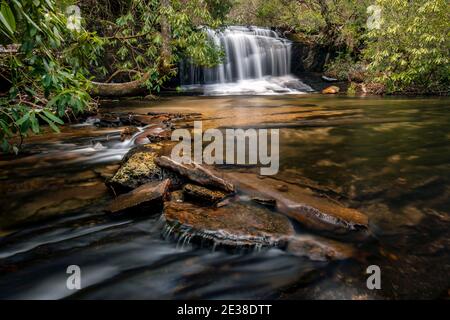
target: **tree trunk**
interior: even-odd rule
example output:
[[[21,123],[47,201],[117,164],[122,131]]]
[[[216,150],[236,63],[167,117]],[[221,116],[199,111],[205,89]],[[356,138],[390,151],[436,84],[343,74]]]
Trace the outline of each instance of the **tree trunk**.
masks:
[[[91,82],[92,88],[90,94],[94,96],[111,97],[131,96],[145,93],[146,89],[144,86],[145,81],[147,81],[151,73],[145,73],[140,79],[128,82],[122,83],[109,83]]]

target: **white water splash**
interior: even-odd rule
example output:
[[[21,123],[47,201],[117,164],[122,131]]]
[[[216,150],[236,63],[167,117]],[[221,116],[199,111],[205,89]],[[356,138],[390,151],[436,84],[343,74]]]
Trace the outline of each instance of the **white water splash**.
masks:
[[[301,93],[313,91],[313,89],[290,74],[291,68],[291,41],[281,37],[273,30],[255,27],[239,27],[233,26],[221,31],[207,30],[208,36],[214,44],[224,50],[225,62],[213,68],[196,67],[192,62],[181,62],[180,69],[182,89],[186,91],[194,91],[203,90],[205,95],[236,95],[255,94],[259,95]]]

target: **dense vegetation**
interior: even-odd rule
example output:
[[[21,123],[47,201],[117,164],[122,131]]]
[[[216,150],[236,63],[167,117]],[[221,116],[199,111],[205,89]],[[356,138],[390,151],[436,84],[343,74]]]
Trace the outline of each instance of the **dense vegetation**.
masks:
[[[189,0],[91,0],[69,1],[41,0],[2,0],[0,6],[0,144],[4,151],[18,151],[23,137],[30,133],[40,133],[42,123],[57,131],[57,126],[96,106],[93,96],[110,91],[115,94],[143,92],[147,94],[157,94],[165,83],[176,74],[178,60],[187,58],[200,65],[211,66],[221,61],[223,51],[208,41],[204,27],[218,28],[226,24],[248,24],[275,27],[294,39],[316,44],[337,53],[336,58],[327,65],[325,70],[329,75],[360,83],[386,93],[419,93],[448,94],[449,89],[450,13],[448,0]],[[81,18],[77,14],[74,3],[81,8]]]
[[[250,0],[240,1],[233,8],[229,16],[232,23],[238,23],[275,26],[283,29],[301,39],[322,45],[338,52],[338,57],[327,66],[327,71],[331,76],[352,81],[363,81],[388,93],[449,94],[450,56],[450,28],[448,24],[450,17],[450,3],[446,0],[293,0]]]

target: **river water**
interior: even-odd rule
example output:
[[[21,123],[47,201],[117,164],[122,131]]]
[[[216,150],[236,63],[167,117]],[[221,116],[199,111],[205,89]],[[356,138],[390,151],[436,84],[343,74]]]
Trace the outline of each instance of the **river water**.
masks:
[[[0,298],[41,299],[75,298],[80,299],[188,299],[265,298],[288,299],[375,299],[448,297],[450,266],[449,244],[450,172],[450,111],[448,98],[397,98],[330,96],[315,94],[296,95],[203,97],[167,97],[157,101],[119,101],[103,104],[102,111],[146,113],[151,112],[198,112],[202,114],[204,128],[280,128],[280,170],[275,179],[309,187],[368,215],[374,239],[368,242],[350,242],[358,253],[352,258],[334,262],[315,261],[276,249],[247,252],[215,250],[190,244],[182,244],[162,236],[160,214],[139,217],[106,215],[103,210],[112,198],[104,185],[104,180],[116,171],[122,157],[133,144],[119,141],[121,128],[97,128],[92,121],[79,125],[65,127],[60,135],[48,134],[27,139],[24,153],[16,157],[0,155],[1,198],[0,203]],[[66,270],[69,265],[79,265],[82,271],[82,290],[66,289]],[[377,264],[381,269],[382,290],[369,290],[366,286],[366,267]],[[297,225],[297,233],[310,234]],[[253,169],[232,168],[255,173]]]

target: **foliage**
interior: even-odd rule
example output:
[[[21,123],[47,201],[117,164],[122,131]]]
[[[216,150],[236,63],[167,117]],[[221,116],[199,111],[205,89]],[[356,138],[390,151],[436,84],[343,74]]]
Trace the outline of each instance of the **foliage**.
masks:
[[[278,28],[296,34],[294,38],[322,45],[333,51],[341,53],[325,67],[328,74],[339,79],[347,79],[359,82],[365,79],[371,87],[386,88],[388,93],[404,92],[449,94],[449,76],[450,78],[449,48],[450,30],[448,23],[450,16],[448,0],[275,0],[237,0],[229,16],[229,23],[265,25]],[[372,13],[368,8],[372,5],[377,5],[381,10],[381,28],[369,30],[366,25]]]
[[[301,38],[341,53],[325,67],[327,74],[336,78],[359,82],[367,79],[365,87],[386,88],[389,93],[413,91],[418,92],[447,93],[450,75],[449,50],[450,29],[448,25],[450,14],[448,0],[196,0],[0,0],[0,86],[8,86],[0,94],[0,144],[4,151],[18,151],[23,138],[31,133],[40,133],[42,123],[57,131],[62,121],[96,105],[89,94],[92,79],[108,82],[124,82],[141,78],[150,92],[159,92],[164,83],[175,75],[178,62],[185,58],[199,65],[211,67],[221,61],[224,53],[208,39],[207,30],[220,28],[224,23],[276,27],[288,33],[302,34]],[[81,7],[83,27],[72,29],[68,28],[68,18],[65,13],[66,7],[74,3]],[[366,24],[369,14],[366,9],[374,3],[381,8],[381,28],[368,30]]]
[[[0,143],[3,151],[18,151],[24,137],[31,133],[38,134],[41,130],[41,124],[46,123],[55,131],[59,130],[57,125],[63,124],[62,118],[74,115],[93,105],[90,97],[87,92],[89,83],[85,76],[91,63],[95,63],[96,55],[100,52],[101,42],[96,36],[83,30],[75,32],[68,29],[66,16],[55,7],[55,2],[51,0],[13,0],[9,2],[1,2],[0,30],[3,34],[2,45],[17,49],[17,53],[13,50],[9,53],[0,55],[0,67],[3,75],[10,84],[10,89],[6,96],[0,99]]]
[[[229,22],[231,23],[263,25],[285,29],[291,32],[302,33],[313,37],[313,41],[329,46],[349,49],[350,52],[359,47],[362,41],[361,37],[367,16],[365,12],[371,0],[268,0],[251,0],[249,1],[239,0],[231,11]]]
[[[359,61],[356,61],[356,58],[347,53],[340,53],[338,56],[325,66],[325,72],[327,76],[340,80],[344,80],[360,82],[364,81],[366,70],[365,64]]]
[[[6,96],[0,96],[0,143],[4,151],[18,151],[24,137],[31,133],[40,133],[42,124],[48,124],[55,132],[63,121],[95,105],[89,94],[92,75],[101,80],[113,81],[120,74],[122,80],[146,79],[145,84],[149,90],[159,92],[163,83],[175,75],[177,62],[181,59],[190,59],[199,65],[212,66],[220,61],[222,53],[207,37],[205,27],[217,28],[231,6],[231,2],[214,0],[119,0],[115,1],[103,0],[60,1],[50,0],[0,0],[0,38],[3,50],[8,45],[18,48],[18,52],[0,53],[0,71],[10,87]],[[67,6],[72,4],[80,5],[85,28],[70,29],[65,11]]]
[[[175,64],[181,59],[187,58],[199,65],[212,66],[220,62],[221,52],[208,38],[204,29],[206,26],[214,28],[220,27],[220,18],[227,13],[230,3],[214,0],[193,0],[189,1],[175,0],[170,1],[148,0],[133,0],[131,1],[122,1],[106,15],[109,20],[104,20],[88,14],[88,20],[98,22],[92,24],[96,29],[107,41],[105,46],[107,65],[98,72],[99,77],[110,81],[119,79],[123,81],[139,79],[145,74],[150,73],[149,79],[146,83],[148,90],[159,92],[163,84],[176,74]]]
[[[369,67],[372,81],[384,84],[388,92],[405,92],[409,91],[420,92],[448,93],[450,77],[450,29],[448,25],[450,18],[449,4],[447,0],[419,0],[415,1],[401,0],[379,0],[375,3],[381,7],[381,29],[374,29],[369,32],[369,39],[365,53],[366,59],[370,62]]]

